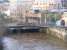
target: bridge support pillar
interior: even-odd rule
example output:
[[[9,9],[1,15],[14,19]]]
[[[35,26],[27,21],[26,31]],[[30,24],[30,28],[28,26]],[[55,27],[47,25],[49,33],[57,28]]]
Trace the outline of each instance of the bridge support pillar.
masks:
[[[40,32],[45,33],[49,32],[48,31],[48,28],[47,27],[43,28],[44,27],[40,28]]]

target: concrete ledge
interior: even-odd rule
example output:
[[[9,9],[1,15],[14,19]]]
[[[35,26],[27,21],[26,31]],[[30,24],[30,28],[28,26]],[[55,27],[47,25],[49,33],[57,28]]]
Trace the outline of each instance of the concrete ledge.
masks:
[[[66,33],[64,28],[48,28],[48,30],[47,34],[49,34],[56,37],[65,41],[67,41],[67,33]]]

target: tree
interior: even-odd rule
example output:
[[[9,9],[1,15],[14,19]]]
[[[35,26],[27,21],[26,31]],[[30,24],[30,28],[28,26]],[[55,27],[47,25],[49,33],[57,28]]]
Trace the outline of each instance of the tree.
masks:
[[[0,19],[3,20],[4,20],[4,16],[5,16],[7,15],[1,12],[0,13]]]
[[[7,21],[9,20],[5,19],[5,16],[8,16],[4,13],[0,12],[0,32],[1,34],[0,35],[3,35],[3,32],[4,34],[6,29],[5,24],[7,24]]]
[[[54,22],[55,22],[61,18],[61,14],[57,13],[49,13],[48,15],[48,19],[49,17],[51,21]]]
[[[7,23],[8,20],[4,17],[7,16],[7,14],[0,12],[0,23]]]

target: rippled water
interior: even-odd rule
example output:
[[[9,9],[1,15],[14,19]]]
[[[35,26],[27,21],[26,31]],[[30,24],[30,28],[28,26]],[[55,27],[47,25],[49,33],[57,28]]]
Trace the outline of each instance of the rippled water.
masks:
[[[53,37],[49,36],[44,33],[24,33],[20,34],[8,36],[3,37],[4,49],[5,50],[67,50],[67,44],[60,40]]]

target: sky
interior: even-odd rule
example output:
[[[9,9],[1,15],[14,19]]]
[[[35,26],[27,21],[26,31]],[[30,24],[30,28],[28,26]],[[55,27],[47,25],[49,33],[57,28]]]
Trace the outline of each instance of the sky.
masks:
[[[57,2],[61,0],[36,0],[34,1],[40,2],[52,2],[57,1]],[[9,0],[13,2],[16,1],[32,1],[34,0]],[[7,0],[0,0],[1,1],[9,1]]]
[[[34,1],[36,2],[41,2],[48,3],[49,2],[54,3],[58,2],[57,3],[61,1],[62,0],[36,0]],[[9,1],[13,2],[17,2],[17,3],[25,1],[33,1],[35,0],[11,0]]]
[[[60,0],[34,0],[37,2],[42,2],[46,3],[50,2],[53,3],[57,2],[57,3],[62,1]]]
[[[0,3],[9,2],[8,0],[0,0]]]

